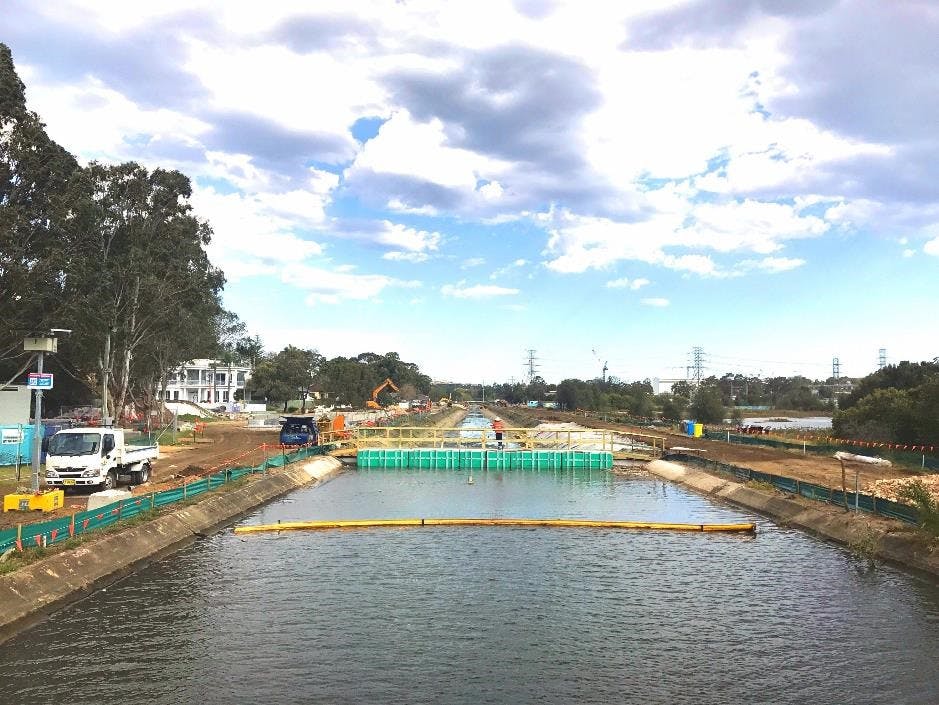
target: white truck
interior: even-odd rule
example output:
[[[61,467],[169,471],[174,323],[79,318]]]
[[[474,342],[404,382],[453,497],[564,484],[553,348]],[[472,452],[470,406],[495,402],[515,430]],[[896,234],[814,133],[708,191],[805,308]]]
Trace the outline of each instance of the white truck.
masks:
[[[141,446],[125,445],[124,429],[82,427],[60,430],[48,439],[46,450],[46,485],[54,487],[94,487],[98,489],[113,489],[120,480],[142,485],[149,480],[151,472],[151,461],[159,456],[159,445]]]

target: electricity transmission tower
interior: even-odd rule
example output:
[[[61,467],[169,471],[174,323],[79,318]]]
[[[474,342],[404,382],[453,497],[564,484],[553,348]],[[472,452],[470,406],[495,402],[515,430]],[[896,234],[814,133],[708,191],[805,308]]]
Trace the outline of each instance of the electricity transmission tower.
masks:
[[[527,365],[527,374],[529,383],[531,383],[536,375],[538,368],[537,364],[536,351],[535,349],[528,349],[526,354],[528,354],[526,363]]]
[[[691,373],[691,382],[694,388],[696,388],[700,386],[702,378],[703,367],[705,360],[705,355],[702,347],[698,346],[692,347],[691,358],[691,363],[690,367]]]
[[[886,348],[880,348],[879,351],[878,369],[883,369],[887,364]]]

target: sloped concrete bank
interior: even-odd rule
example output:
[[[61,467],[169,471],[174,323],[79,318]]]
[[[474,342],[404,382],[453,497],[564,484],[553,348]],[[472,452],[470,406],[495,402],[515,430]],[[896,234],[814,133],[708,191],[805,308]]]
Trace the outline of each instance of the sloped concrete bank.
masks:
[[[857,514],[826,505],[814,507],[795,499],[790,499],[776,492],[757,489],[709,474],[705,471],[662,460],[655,460],[645,465],[647,470],[658,477],[683,485],[691,489],[767,515],[783,524],[801,529],[826,539],[848,546],[859,546],[877,557],[907,566],[939,578],[939,550],[934,543],[906,527],[892,528],[892,522],[885,520],[875,520],[863,514]]]
[[[149,564],[185,547],[197,539],[219,530],[236,518],[277,497],[299,488],[328,479],[341,470],[341,463],[332,457],[319,457],[310,461],[285,467],[235,490],[210,495],[201,501],[175,510],[142,524],[88,542],[72,550],[56,554],[0,578],[0,643],[38,622],[56,610]]]

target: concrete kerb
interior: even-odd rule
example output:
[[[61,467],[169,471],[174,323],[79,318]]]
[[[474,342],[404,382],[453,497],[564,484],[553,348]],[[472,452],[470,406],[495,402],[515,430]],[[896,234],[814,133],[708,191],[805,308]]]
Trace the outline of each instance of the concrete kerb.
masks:
[[[939,549],[926,543],[918,536],[904,527],[902,532],[893,532],[873,524],[863,515],[833,512],[831,507],[814,508],[794,499],[789,499],[772,492],[753,488],[711,475],[705,471],[662,460],[655,460],[644,465],[649,472],[663,479],[683,485],[691,489],[764,514],[786,525],[801,529],[825,539],[847,546],[863,543],[870,546],[874,556],[925,572],[934,578],[939,577]]]
[[[211,494],[202,500],[123,531],[109,534],[71,550],[56,554],[0,578],[0,643],[42,620],[55,611],[164,557],[225,526],[263,503],[313,482],[321,482],[337,474],[343,468],[338,459],[320,455],[312,460],[276,470],[250,484],[222,494]]]

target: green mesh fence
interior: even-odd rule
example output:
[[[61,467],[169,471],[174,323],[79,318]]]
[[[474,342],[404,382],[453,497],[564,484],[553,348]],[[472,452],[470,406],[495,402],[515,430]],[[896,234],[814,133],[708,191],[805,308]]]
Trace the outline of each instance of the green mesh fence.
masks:
[[[664,457],[669,460],[675,460],[730,475],[741,481],[756,481],[771,484],[776,488],[789,493],[843,507],[846,501],[849,508],[877,514],[913,524],[920,524],[918,511],[913,507],[863,493],[845,492],[841,490],[801,481],[796,479],[744,468],[683,453],[668,453]]]
[[[939,470],[939,457],[922,452],[906,451],[888,447],[888,443],[875,445],[859,443],[853,444],[847,441],[837,444],[781,440],[759,435],[736,434],[718,431],[704,431],[704,438],[740,444],[779,448],[820,455],[831,455],[838,451],[850,451],[862,454],[874,452],[879,456],[907,466],[918,466],[933,470]]]
[[[260,465],[227,469],[183,486],[145,495],[141,495],[118,501],[100,508],[42,522],[21,525],[17,528],[0,531],[0,554],[20,543],[22,548],[53,545],[94,530],[109,526],[123,519],[128,519],[149,511],[178,502],[189,500],[253,473],[264,473],[268,468],[280,467],[326,453],[328,446],[305,447],[270,457]]]

